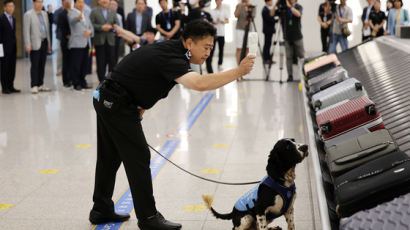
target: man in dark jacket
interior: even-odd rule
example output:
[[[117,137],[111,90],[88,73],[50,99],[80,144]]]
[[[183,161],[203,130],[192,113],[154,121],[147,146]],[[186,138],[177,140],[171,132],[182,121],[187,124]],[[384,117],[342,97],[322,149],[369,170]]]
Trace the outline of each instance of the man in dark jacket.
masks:
[[[70,51],[68,48],[68,42],[70,38],[71,34],[70,27],[68,21],[68,13],[71,12],[71,6],[72,0],[64,0],[63,3],[63,7],[64,9],[58,16],[57,26],[60,33],[60,45],[62,53],[62,79],[64,87],[71,87],[72,85],[72,80],[70,76],[69,77],[70,61]]]
[[[272,41],[273,34],[275,33],[275,22],[276,22],[273,16],[274,14],[275,9],[273,6],[273,0],[265,0],[265,5],[262,11],[263,25],[263,32],[265,36],[263,51],[263,56],[264,64],[272,64],[272,56],[270,52]]]
[[[4,13],[0,17],[0,44],[2,44],[3,48],[4,57],[0,57],[0,67],[1,71],[0,76],[1,80],[2,92],[3,94],[18,93],[21,91],[14,88],[14,84],[16,65],[16,29],[16,22],[13,16],[15,5],[13,0],[6,0],[4,3]]]

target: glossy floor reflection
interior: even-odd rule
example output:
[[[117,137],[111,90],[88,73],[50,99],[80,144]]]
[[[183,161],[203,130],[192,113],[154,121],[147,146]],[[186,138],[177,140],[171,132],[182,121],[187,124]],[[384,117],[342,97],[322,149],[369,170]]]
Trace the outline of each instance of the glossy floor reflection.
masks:
[[[62,87],[61,78],[55,76],[54,57],[48,57],[45,85],[52,88],[53,92],[31,95],[29,87],[29,60],[19,60],[15,87],[23,90],[21,94],[0,95],[0,229],[93,229],[88,220],[88,214],[91,207],[96,154],[96,121],[92,103],[92,90],[78,92]],[[256,81],[263,78],[263,69],[259,59],[256,67],[247,78],[252,80],[231,83],[224,87],[210,92],[214,95],[189,132],[177,132],[180,126],[206,93],[197,92],[178,86],[173,89],[167,99],[161,101],[144,115],[143,125],[148,142],[158,149],[168,140],[179,140],[180,144],[171,158],[174,162],[195,173],[213,179],[236,182],[260,180],[265,174],[267,156],[276,141],[283,137],[292,137],[301,143],[306,141],[305,124],[300,93],[297,82],[280,84],[275,82]],[[182,223],[185,230],[219,230],[232,228],[230,221],[216,220],[203,206],[201,194],[211,194],[215,195],[214,208],[221,212],[230,212],[236,200],[253,186],[234,186],[218,185],[193,178],[167,163],[154,181],[154,189],[158,209],[168,218]],[[298,229],[320,229],[320,220],[318,214],[315,188],[310,158],[298,166],[296,173],[297,198],[295,206],[295,222]],[[128,187],[123,167],[118,171],[114,200],[118,199]],[[135,215],[121,227],[125,230],[138,229]],[[224,68],[228,69],[235,65],[234,56],[225,58]],[[271,74],[274,80],[279,80],[279,67],[273,66]],[[282,216],[273,223],[287,229],[285,220]],[[96,74],[87,77],[88,82],[95,87],[97,83]]]

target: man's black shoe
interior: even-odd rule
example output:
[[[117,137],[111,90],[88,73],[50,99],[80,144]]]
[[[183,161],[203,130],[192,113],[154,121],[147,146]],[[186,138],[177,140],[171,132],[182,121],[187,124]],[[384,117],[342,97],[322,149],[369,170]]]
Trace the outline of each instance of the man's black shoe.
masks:
[[[118,214],[114,212],[112,213],[107,214],[103,213],[93,210],[91,210],[89,218],[89,220],[92,224],[96,225],[104,223],[113,222],[120,222],[127,221],[130,217],[130,215],[128,214]]]
[[[72,86],[72,83],[66,83],[65,82],[64,87],[68,88]]]
[[[12,93],[20,93],[21,91],[21,90],[13,88],[10,90]]]
[[[288,82],[292,82],[293,80],[293,76],[291,75],[289,75],[287,81]]]
[[[3,89],[2,94],[10,94],[13,93],[9,90],[4,90]]]
[[[182,228],[182,225],[180,224],[171,222],[165,219],[161,214],[162,213],[157,212],[157,214],[144,220],[140,220],[138,221],[138,225],[141,230],[178,230]]]
[[[83,89],[81,85],[77,85],[73,87],[75,88],[74,89],[78,91],[81,91]]]

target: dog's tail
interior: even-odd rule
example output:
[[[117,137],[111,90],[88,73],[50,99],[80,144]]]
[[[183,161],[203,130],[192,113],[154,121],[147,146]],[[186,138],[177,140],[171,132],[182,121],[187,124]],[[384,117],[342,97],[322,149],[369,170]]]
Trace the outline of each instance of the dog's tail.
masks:
[[[216,218],[222,219],[225,220],[229,220],[233,218],[232,212],[227,214],[221,214],[215,211],[212,207],[213,200],[213,196],[211,195],[202,195],[203,200],[205,203],[208,209],[210,209],[210,210]]]

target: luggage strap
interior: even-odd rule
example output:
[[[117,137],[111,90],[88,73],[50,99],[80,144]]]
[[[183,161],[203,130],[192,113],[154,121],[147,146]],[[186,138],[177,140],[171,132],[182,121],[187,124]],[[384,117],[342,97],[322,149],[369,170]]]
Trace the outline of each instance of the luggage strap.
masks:
[[[387,142],[381,143],[375,146],[373,146],[351,155],[345,156],[334,161],[337,164],[344,164],[360,159],[377,152],[387,148],[390,145],[395,143],[393,141],[389,141]]]
[[[392,163],[388,166],[384,168],[380,169],[377,169],[359,176],[351,180],[346,180],[334,187],[337,189],[338,189],[342,186],[348,183],[364,179],[377,175],[393,168],[406,162],[410,161],[410,158],[406,158],[408,159],[399,160]]]

